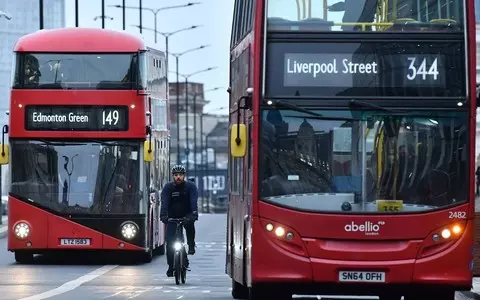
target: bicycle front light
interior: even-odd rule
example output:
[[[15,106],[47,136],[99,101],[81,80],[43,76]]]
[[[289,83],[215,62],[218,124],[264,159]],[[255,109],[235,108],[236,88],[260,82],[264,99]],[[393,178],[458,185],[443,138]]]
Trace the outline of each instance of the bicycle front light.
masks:
[[[182,247],[182,244],[179,242],[175,242],[173,246],[174,246],[174,250],[176,251],[180,251]]]
[[[132,239],[135,237],[139,230],[138,231],[138,227],[135,223],[131,222],[124,222],[126,223],[122,224],[121,229],[122,236],[126,239]]]

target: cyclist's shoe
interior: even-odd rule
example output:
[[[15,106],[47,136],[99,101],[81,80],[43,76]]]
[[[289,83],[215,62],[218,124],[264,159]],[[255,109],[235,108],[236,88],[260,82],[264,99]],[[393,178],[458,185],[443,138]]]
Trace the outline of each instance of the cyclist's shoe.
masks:
[[[173,277],[174,270],[172,269],[174,268],[169,267],[166,273],[167,277]]]
[[[189,244],[188,249],[188,255],[194,255],[195,253],[195,245],[190,246]]]

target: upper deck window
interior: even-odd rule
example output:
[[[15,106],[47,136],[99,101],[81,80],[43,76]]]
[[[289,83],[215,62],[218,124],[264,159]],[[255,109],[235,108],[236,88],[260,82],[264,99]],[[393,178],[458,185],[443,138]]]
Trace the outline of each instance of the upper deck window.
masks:
[[[36,89],[77,89],[82,90],[86,89],[91,90],[127,90],[136,89],[136,73],[135,71],[138,67],[136,53],[128,54],[84,54],[56,53],[20,53],[16,62],[14,81],[13,88]]]
[[[456,0],[347,0],[268,0],[267,14],[269,31],[394,31],[401,32],[424,31],[434,32],[450,30],[461,31],[464,27],[464,2]]]

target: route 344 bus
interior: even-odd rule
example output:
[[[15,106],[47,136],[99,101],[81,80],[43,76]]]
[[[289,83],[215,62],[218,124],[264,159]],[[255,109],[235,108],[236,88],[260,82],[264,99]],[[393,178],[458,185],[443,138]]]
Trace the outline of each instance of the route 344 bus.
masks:
[[[21,37],[15,45],[13,68],[9,126],[4,126],[1,150],[1,164],[10,162],[11,182],[8,205],[8,250],[14,252],[16,262],[29,263],[35,254],[61,250],[116,250],[137,252],[142,260],[150,263],[154,252],[164,253],[164,226],[159,219],[161,186],[169,179],[169,146],[167,89],[165,54],[147,46],[142,39],[124,32],[88,28],[64,28],[38,31]],[[9,145],[5,144],[4,137],[9,132]]]
[[[474,185],[476,107],[475,90],[475,32],[474,1],[406,0],[297,0],[236,0],[235,4],[230,53],[230,125],[229,196],[227,232],[226,271],[232,279],[232,294],[235,299],[290,299],[294,294],[379,296],[381,300],[420,299],[453,300],[456,290],[470,290],[472,282],[472,253],[474,226]]]

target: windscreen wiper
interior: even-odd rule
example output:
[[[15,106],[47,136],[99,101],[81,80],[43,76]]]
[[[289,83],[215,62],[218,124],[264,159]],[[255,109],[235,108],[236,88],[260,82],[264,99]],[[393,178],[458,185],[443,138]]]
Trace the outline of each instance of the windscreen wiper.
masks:
[[[400,110],[387,108],[366,102],[352,99],[352,100],[349,101],[349,105],[350,107],[354,106],[361,107],[366,107],[371,108],[377,110],[384,111],[392,113],[395,113],[404,112]]]
[[[304,113],[309,115],[311,116],[305,117],[302,118],[305,118],[323,120],[344,121],[350,121],[355,120],[354,118],[340,117],[329,117],[323,116],[323,115],[313,111],[306,109],[303,108],[299,106],[282,101],[278,100],[269,100],[269,104],[271,106],[280,106],[291,109],[291,110]],[[303,117],[301,116],[286,116],[288,117],[301,118]]]
[[[287,108],[289,108],[295,111],[301,112],[314,116],[318,117],[322,117],[322,115],[313,111],[305,109],[299,106],[292,104],[279,100],[268,100],[267,104],[268,103],[271,106],[281,106]]]

